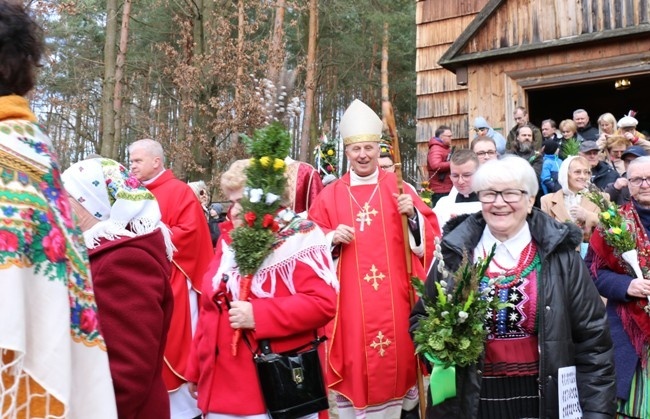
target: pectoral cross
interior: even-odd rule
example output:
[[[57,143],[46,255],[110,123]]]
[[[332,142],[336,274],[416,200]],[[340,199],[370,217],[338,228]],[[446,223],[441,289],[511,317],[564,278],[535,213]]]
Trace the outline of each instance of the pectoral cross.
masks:
[[[378,212],[374,209],[370,210],[370,207],[367,201],[358,213],[356,221],[360,222],[360,231],[364,231],[364,224],[370,225],[372,220],[371,221],[370,215],[375,216]]]

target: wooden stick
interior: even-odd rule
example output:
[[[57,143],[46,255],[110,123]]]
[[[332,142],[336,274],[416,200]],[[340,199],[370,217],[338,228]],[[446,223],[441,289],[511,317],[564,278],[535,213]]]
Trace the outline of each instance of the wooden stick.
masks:
[[[400,195],[404,193],[401,157],[399,149],[399,141],[392,105],[390,101],[383,101],[382,106],[382,113],[391,138],[395,168],[395,172],[397,177],[397,187]],[[404,244],[404,250],[406,261],[408,287],[409,291],[409,299],[411,310],[415,303],[415,292],[411,280],[412,273],[411,252],[409,241],[409,231],[408,222],[406,214],[402,214],[402,225]],[[419,402],[420,418],[424,419],[426,410],[426,394],[424,388],[423,375],[420,362],[417,354],[415,357]]]

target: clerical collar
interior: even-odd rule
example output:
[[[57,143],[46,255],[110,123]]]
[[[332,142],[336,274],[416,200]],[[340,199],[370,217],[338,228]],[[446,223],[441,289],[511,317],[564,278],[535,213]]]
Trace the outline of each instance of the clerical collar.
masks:
[[[478,198],[476,193],[475,192],[471,192],[467,197],[463,195],[459,192],[456,197],[455,201],[456,203],[471,202],[478,202]]]
[[[145,186],[150,184],[152,183],[160,177],[166,170],[167,169],[163,169],[161,172],[152,178],[148,180],[142,182]]]
[[[378,167],[374,173],[364,177],[357,175],[354,171],[350,170],[350,185],[352,186],[372,184],[376,184],[378,180],[379,172]]]

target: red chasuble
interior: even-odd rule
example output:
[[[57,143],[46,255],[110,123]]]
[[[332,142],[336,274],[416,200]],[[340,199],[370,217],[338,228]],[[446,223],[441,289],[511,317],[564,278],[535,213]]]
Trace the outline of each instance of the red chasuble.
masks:
[[[406,268],[401,217],[397,209],[397,200],[393,195],[397,190],[395,174],[379,170],[378,184],[366,184],[351,187],[349,173],[323,190],[310,208],[309,215],[327,234],[341,224],[355,227],[355,238],[350,244],[342,246],[337,268],[340,286],[336,317],[330,326],[329,356],[327,368],[328,386],[348,398],[356,408],[361,409],[403,397],[416,382],[414,347],[408,332],[410,311],[409,292],[410,284]],[[430,208],[423,203],[411,188],[404,189],[413,196],[415,205],[422,216],[419,220],[425,232],[422,244],[425,253],[433,251],[433,239],[439,234],[439,228]],[[426,275],[420,260],[424,255],[411,252],[412,275],[424,279]]]
[[[145,186],[155,195],[161,209],[163,222],[172,230],[171,239],[177,250],[174,254],[170,278],[174,299],[174,307],[165,350],[165,359],[163,375],[167,389],[172,392],[185,382],[185,371],[192,338],[191,320],[188,289],[186,279],[186,274],[195,290],[200,290],[201,281],[213,254],[209,230],[199,201],[189,186],[175,177],[171,170],[167,170],[153,182]],[[176,265],[181,266],[182,272]]]

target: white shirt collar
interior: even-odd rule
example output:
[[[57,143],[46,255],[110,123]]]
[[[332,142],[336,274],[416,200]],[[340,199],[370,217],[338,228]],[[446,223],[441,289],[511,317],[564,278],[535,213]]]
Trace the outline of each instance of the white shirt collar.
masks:
[[[530,232],[528,223],[526,221],[521,229],[511,238],[503,242],[499,241],[490,231],[488,226],[486,225],[480,240],[474,252],[475,260],[479,257],[483,258],[489,252],[493,245],[497,245],[495,256],[499,263],[507,267],[511,267],[515,265],[526,246],[531,242],[532,238]]]
[[[376,184],[378,180],[379,171],[377,167],[374,173],[364,177],[357,175],[354,171],[350,170],[350,180],[351,186],[363,185],[368,184]]]
[[[148,180],[142,182],[145,186],[150,184],[152,183],[160,177],[166,170],[167,169],[163,169],[161,172],[152,178]]]

